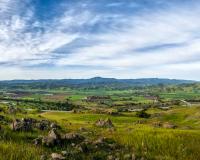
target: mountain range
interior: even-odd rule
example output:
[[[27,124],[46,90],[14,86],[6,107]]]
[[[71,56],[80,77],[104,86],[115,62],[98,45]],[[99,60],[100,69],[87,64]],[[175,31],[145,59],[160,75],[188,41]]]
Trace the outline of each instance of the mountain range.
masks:
[[[111,78],[93,77],[95,78],[85,79],[63,79],[57,80],[59,79],[52,79],[32,80],[14,80],[0,81],[0,88],[6,88],[4,87],[11,88],[18,88],[26,86],[26,87],[37,88],[44,88],[73,87],[86,87],[84,88],[93,87],[105,87],[124,88],[137,86],[141,86],[160,85],[164,85],[175,84],[173,85],[182,84],[188,84],[197,82],[198,81],[189,80],[169,79],[151,78],[131,79],[119,79]]]

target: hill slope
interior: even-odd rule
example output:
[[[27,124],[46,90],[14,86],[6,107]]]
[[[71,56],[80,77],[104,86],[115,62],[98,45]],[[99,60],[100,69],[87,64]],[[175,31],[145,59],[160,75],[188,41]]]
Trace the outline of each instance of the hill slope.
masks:
[[[93,77],[95,78],[87,79],[66,79],[58,80],[54,79],[50,80],[51,79],[37,80],[21,80],[1,81],[0,84],[0,89],[4,88],[8,89],[27,88],[32,88],[30,89],[37,88],[42,88],[40,89],[49,88],[69,87],[76,87],[91,88],[106,87],[119,88],[123,88],[139,86],[159,85],[160,84],[164,85],[175,84],[173,85],[180,84],[190,84],[196,82],[194,81],[187,80],[167,79],[152,78],[138,79],[121,79],[109,78]]]

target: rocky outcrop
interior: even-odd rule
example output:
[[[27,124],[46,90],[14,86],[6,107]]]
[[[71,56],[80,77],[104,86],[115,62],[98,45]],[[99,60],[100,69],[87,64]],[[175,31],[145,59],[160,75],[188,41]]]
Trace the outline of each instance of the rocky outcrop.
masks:
[[[50,129],[50,126],[51,122],[47,120],[42,120],[38,122],[37,121],[36,128],[39,128],[37,129],[44,131],[42,130],[46,130]]]
[[[31,131],[32,129],[33,122],[32,119],[24,119],[24,118],[20,120],[19,119],[15,119],[12,123],[11,125],[11,129],[14,131]]]
[[[31,118],[24,118],[20,119],[15,119],[10,126],[13,131],[31,131],[33,128],[38,129],[43,131],[53,129],[60,129],[61,127],[54,122],[51,122],[47,120],[43,120],[39,121],[35,119]],[[1,121],[1,116],[0,119]]]
[[[48,135],[42,138],[42,144],[49,147],[56,146],[54,145],[60,144],[61,140],[61,137],[59,133],[58,135],[58,133],[55,129],[51,129],[53,130],[49,131]]]
[[[77,133],[68,133],[64,135],[63,134],[62,140],[68,143],[79,143],[85,140],[85,139],[86,138],[81,135]]]
[[[105,120],[100,119],[97,121],[96,121],[95,125],[99,127],[103,127],[110,128],[114,127],[114,126],[111,120],[109,118]]]

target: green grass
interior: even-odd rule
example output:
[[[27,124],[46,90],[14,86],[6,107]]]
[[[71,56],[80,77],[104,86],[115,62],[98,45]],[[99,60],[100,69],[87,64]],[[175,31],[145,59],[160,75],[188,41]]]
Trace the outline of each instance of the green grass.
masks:
[[[155,119],[159,121],[170,122],[179,126],[180,127],[191,127],[195,129],[200,129],[200,107],[175,107],[177,108],[173,108],[167,111],[153,110],[155,111],[150,111],[148,112],[152,114],[159,113],[160,113],[160,116],[156,118]]]
[[[42,148],[33,146],[32,144],[27,144],[27,143],[23,141],[19,143],[17,143],[14,141],[0,141],[0,160],[40,160],[40,157],[44,152]]]
[[[144,157],[148,159],[167,160],[188,160],[192,160],[199,159],[200,157],[199,147],[200,143],[200,132],[198,131],[185,131],[181,130],[163,129],[155,129],[144,126],[137,129],[136,128],[129,132],[125,131],[116,132],[112,137],[113,137],[119,142],[124,145],[133,147],[133,152],[134,152],[140,157]]]
[[[177,92],[173,93],[161,93],[159,94],[161,98],[170,99],[195,99],[199,97],[200,95],[199,93],[189,92]]]
[[[40,114],[44,117],[50,119],[55,120],[59,122],[60,120],[63,121],[71,121],[69,122],[79,124],[83,124],[87,125],[89,121],[91,125],[92,124],[93,124],[99,119],[103,119],[110,118],[114,124],[118,126],[123,125],[128,125],[132,124],[138,120],[140,119],[136,117],[135,118],[134,114],[129,114],[129,116],[124,115],[114,116],[103,114],[85,113],[75,113],[57,112],[47,112],[42,114]]]
[[[137,124],[137,120],[144,120],[135,116],[135,113],[124,113],[121,115],[114,116],[103,114],[95,114],[87,112],[83,113],[52,112],[38,113],[28,113],[25,117],[42,118],[37,116],[40,115],[45,118],[58,122],[62,127],[63,132],[75,131],[80,132],[78,128],[83,127],[87,128],[87,133],[83,134],[90,139],[101,137],[109,137],[113,139],[118,143],[129,148],[130,152],[135,154],[137,158],[143,157],[149,160],[193,160],[200,159],[200,154],[199,150],[200,142],[200,131],[196,122],[200,123],[200,109],[197,107],[185,108],[187,107],[180,107],[178,108],[172,108],[171,110],[165,111],[158,109],[151,109],[147,112],[153,115],[154,114],[159,113],[161,117],[153,117],[145,120],[144,124]],[[29,132],[13,132],[5,126],[1,132],[0,141],[0,159],[5,160],[30,160],[38,160],[42,154],[52,152],[51,150],[41,147],[35,147],[31,141],[39,135],[44,134],[37,131]],[[153,128],[152,123],[156,121],[176,123],[179,126],[194,125],[194,130],[177,128],[175,129]],[[94,124],[96,120],[101,118],[105,119],[110,118],[115,126],[115,131],[104,128],[95,127]],[[23,114],[17,114],[16,117],[23,117]],[[12,118],[11,114],[6,116]],[[191,117],[196,123],[190,120]]]
[[[33,145],[32,140],[38,136],[38,133],[34,132],[14,132],[10,130],[10,129],[6,127],[1,130],[0,139],[0,160],[19,160],[17,159],[23,160],[27,160],[31,159],[35,160],[39,160],[41,155],[45,153],[46,153],[45,149],[39,146],[37,146],[37,147]]]
[[[96,135],[101,136],[105,136],[113,138],[119,143],[125,146],[129,146],[134,154],[138,157],[143,157],[147,159],[158,160],[193,160],[200,159],[199,144],[200,146],[200,131],[196,125],[192,123],[194,122],[186,119],[189,117],[196,116],[195,121],[200,123],[199,113],[200,115],[200,109],[197,107],[190,108],[182,107],[180,108],[174,108],[168,111],[164,111],[157,109],[152,109],[147,112],[153,114],[157,113],[161,113],[162,116],[157,118],[151,118],[147,120],[146,119],[147,123],[143,124],[134,124],[139,120],[143,120],[134,116],[134,113],[125,113],[124,115],[116,116],[111,116],[103,114],[98,114],[84,113],[80,114],[68,113],[61,113],[55,112],[47,113],[43,113],[42,116],[47,117],[45,118],[56,120],[62,124],[64,123],[71,122],[72,124],[71,128],[76,130],[81,126],[86,127],[93,131],[98,132]],[[180,126],[184,126],[191,125],[197,128],[192,130],[175,129],[171,129],[157,128],[152,127],[151,123],[152,121],[171,122],[179,125]],[[101,118],[110,118],[116,127],[116,131],[110,131],[106,129],[101,129],[97,128],[93,125],[96,120]]]

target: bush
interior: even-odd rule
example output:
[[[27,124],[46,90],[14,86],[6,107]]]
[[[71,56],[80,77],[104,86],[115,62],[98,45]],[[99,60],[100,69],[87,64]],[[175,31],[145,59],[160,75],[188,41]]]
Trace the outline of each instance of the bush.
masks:
[[[149,118],[150,116],[150,114],[146,113],[146,110],[141,110],[143,111],[138,111],[136,114],[137,117],[144,118]]]

